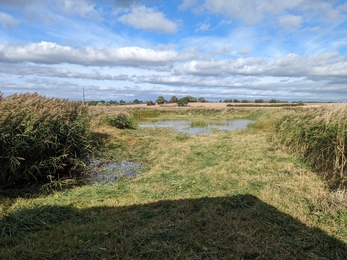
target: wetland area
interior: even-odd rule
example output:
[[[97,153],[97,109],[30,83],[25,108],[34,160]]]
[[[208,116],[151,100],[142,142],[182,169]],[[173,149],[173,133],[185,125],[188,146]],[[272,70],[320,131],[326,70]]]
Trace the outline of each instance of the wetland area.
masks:
[[[327,183],[309,163],[280,143],[282,137],[285,142],[306,136],[303,131],[313,129],[310,136],[322,141],[324,132],[316,130],[322,125],[333,132],[336,107],[331,109],[329,122],[314,124],[319,116],[327,120],[327,110],[316,108],[244,108],[227,109],[173,108],[160,110],[149,108],[138,109],[117,106],[113,107],[90,107],[92,116],[91,127],[94,142],[98,142],[98,150],[89,162],[88,183],[83,185],[74,185],[66,186],[32,195],[23,192],[16,196],[1,195],[0,214],[0,254],[3,259],[63,259],[285,259],[347,259],[347,193],[343,189],[331,190]],[[141,119],[138,128],[120,129],[107,123],[104,116],[116,118],[119,113],[125,114],[130,119]],[[328,136],[327,140],[341,140]],[[326,140],[325,147],[331,147]],[[340,151],[332,148],[328,151]]]

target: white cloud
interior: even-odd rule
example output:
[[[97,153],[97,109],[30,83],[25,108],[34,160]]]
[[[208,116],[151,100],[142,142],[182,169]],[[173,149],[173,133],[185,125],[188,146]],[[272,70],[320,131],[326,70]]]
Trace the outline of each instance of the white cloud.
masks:
[[[127,75],[123,74],[116,75],[104,74],[97,72],[81,72],[63,67],[42,66],[27,64],[10,64],[0,63],[0,73],[11,75],[29,76],[46,77],[62,78],[75,79],[100,80],[119,81],[133,81],[133,79]]]
[[[196,32],[201,31],[205,31],[209,29],[211,25],[209,24],[211,23],[200,23],[196,26],[199,27],[194,31]]]
[[[169,50],[158,51],[137,47],[109,48],[102,48],[98,49],[94,48],[75,48],[67,46],[62,46],[55,43],[47,42],[41,42],[19,46],[8,46],[0,45],[0,62],[15,62],[13,63],[28,62],[50,64],[57,64],[66,63],[93,66],[131,66],[135,67],[148,66],[157,66],[169,64],[173,62],[182,60],[188,58],[183,55],[179,55],[176,51]]]
[[[163,13],[159,12],[152,8],[148,8],[144,6],[140,6],[133,8],[132,13],[123,15],[118,20],[123,23],[131,26],[138,29],[142,29],[148,31],[154,31],[173,34],[177,32],[177,24],[167,19]]]
[[[59,7],[64,13],[69,14],[78,15],[82,17],[86,17],[94,19],[97,21],[101,21],[102,19],[98,12],[95,9],[95,5],[85,0],[78,0],[80,1],[72,0],[65,0],[61,1],[56,1],[56,3]]]
[[[185,11],[194,5],[195,5],[198,0],[183,0],[183,1],[181,5],[179,5],[179,10],[184,11]]]
[[[253,50],[246,48],[244,49],[242,49],[238,51],[238,54],[241,55],[247,55],[253,52],[251,51]]]
[[[339,19],[345,15],[344,13],[346,8],[344,4],[337,6],[334,5],[333,1],[302,0],[282,1],[273,0],[265,1],[243,0],[235,0],[231,1],[227,0],[205,0],[201,6],[201,11],[205,10],[215,14],[225,14],[232,20],[237,19],[241,19],[248,24],[254,24],[260,21],[264,18],[270,18],[274,15],[282,15],[288,12],[294,11],[295,12],[299,10],[305,13],[306,18],[312,20],[317,20],[318,16],[321,21],[330,22],[333,20]],[[182,5],[182,9],[188,9],[195,5],[197,1],[193,1],[185,0]],[[304,21],[305,17],[303,17]]]
[[[302,23],[303,23],[303,19],[301,16],[289,15],[279,16],[279,23],[280,27],[284,28],[286,30],[296,30],[300,28]]]
[[[4,29],[8,30],[15,29],[19,23],[19,21],[15,19],[10,15],[2,12],[0,12],[0,23]]]
[[[174,74],[179,75],[194,75],[206,77],[209,76],[219,77],[236,75],[255,76],[266,77],[264,76],[277,77],[325,77],[330,76],[347,77],[347,58],[341,55],[337,52],[325,53],[317,56],[303,57],[295,54],[291,54],[272,60],[266,60],[262,58],[239,58],[235,60],[229,59],[221,60],[199,61],[195,60],[181,65],[176,65],[173,71]]]

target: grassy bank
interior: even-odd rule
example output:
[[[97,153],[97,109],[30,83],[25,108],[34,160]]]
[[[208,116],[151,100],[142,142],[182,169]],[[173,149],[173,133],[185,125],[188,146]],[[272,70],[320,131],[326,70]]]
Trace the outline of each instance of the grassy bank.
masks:
[[[341,191],[330,192],[325,182],[302,161],[284,151],[271,141],[275,123],[285,114],[297,113],[296,108],[264,110],[212,110],[168,111],[147,117],[193,118],[203,120],[221,118],[246,118],[259,120],[247,130],[231,132],[217,132],[210,135],[193,135],[181,134],[165,129],[148,129],[122,130],[93,122],[94,134],[105,140],[104,148],[99,152],[99,156],[120,160],[124,159],[142,163],[144,171],[135,178],[125,178],[115,183],[90,185],[33,197],[1,197],[0,216],[0,256],[4,259],[238,259],[347,259],[346,194]],[[139,118],[144,117],[140,112],[124,111]]]

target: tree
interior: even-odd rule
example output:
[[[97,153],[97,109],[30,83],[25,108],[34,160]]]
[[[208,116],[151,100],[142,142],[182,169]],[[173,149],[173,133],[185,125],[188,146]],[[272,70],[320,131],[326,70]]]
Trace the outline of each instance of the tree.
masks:
[[[137,99],[136,98],[133,102],[133,104],[140,104],[140,101]]]
[[[178,102],[178,98],[176,96],[172,96],[169,101],[169,103],[177,103]]]
[[[166,101],[163,96],[159,96],[156,101],[157,104],[164,104]]]
[[[243,100],[240,102],[244,103],[248,103],[248,100]]]
[[[148,101],[146,102],[147,106],[151,106],[156,104],[154,102],[150,100],[151,101]]]
[[[238,99],[233,99],[235,100],[232,102],[237,103],[240,101]]]
[[[231,99],[226,99],[222,102],[227,103],[232,103],[234,101]]]
[[[259,99],[255,100],[255,103],[263,103],[264,102],[263,99]]]
[[[185,97],[188,99],[188,102],[197,102],[197,99],[194,97],[189,95]]]
[[[198,102],[202,103],[206,102],[205,98],[203,97],[199,97],[198,100]]]
[[[177,103],[179,107],[180,106],[187,106],[189,102],[189,101],[188,97],[184,97],[184,98],[179,99]]]
[[[110,100],[109,103],[110,105],[114,105],[119,103],[115,100]]]
[[[271,103],[277,103],[277,100],[273,99],[272,99],[268,102]]]

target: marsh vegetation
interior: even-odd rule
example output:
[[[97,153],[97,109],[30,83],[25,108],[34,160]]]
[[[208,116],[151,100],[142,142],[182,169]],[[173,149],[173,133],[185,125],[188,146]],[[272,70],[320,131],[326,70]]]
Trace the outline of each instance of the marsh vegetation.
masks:
[[[0,209],[0,256],[6,259],[28,258],[33,259],[347,259],[347,195],[344,190],[345,162],[344,115],[346,108],[324,106],[320,108],[240,108],[208,109],[201,108],[185,109],[146,109],[108,108],[90,111],[90,129],[95,149],[92,155],[108,162],[117,162],[113,166],[118,169],[123,161],[141,165],[141,173],[134,176],[123,175],[113,182],[78,185],[65,189],[34,192],[2,189]],[[137,123],[146,119],[194,119],[198,122],[208,122],[208,120],[245,119],[256,120],[247,129],[232,131],[219,131],[206,135],[192,135],[165,128],[130,128],[120,129],[109,123],[105,116],[116,118],[120,113]]]

